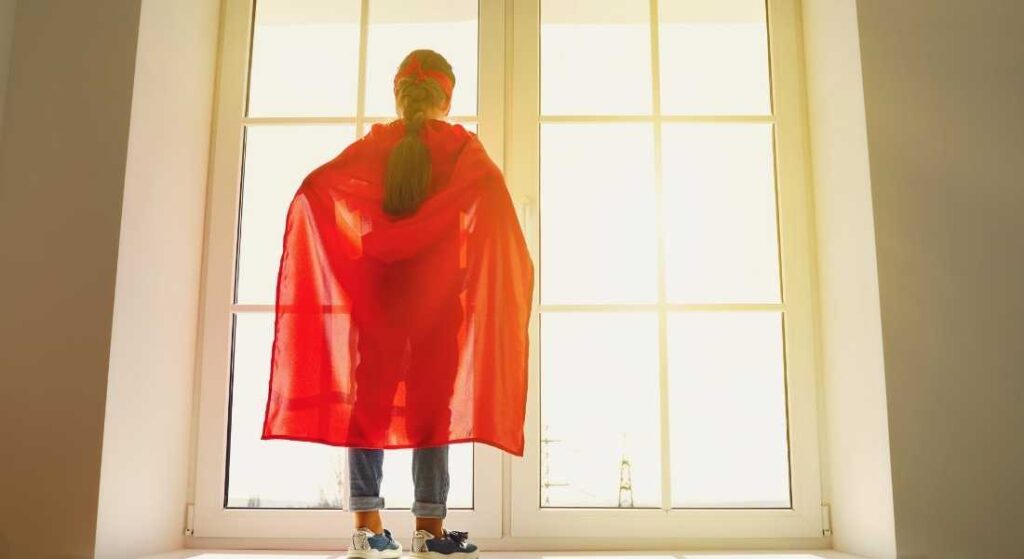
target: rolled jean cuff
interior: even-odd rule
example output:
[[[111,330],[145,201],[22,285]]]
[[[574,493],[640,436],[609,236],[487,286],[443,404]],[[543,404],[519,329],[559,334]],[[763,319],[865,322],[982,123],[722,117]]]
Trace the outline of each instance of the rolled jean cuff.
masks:
[[[445,504],[437,503],[430,503],[419,501],[414,501],[411,507],[412,514],[417,517],[430,518],[446,518],[447,508]]]
[[[349,500],[349,511],[365,511],[380,510],[385,508],[385,503],[383,498],[378,496],[351,496]]]

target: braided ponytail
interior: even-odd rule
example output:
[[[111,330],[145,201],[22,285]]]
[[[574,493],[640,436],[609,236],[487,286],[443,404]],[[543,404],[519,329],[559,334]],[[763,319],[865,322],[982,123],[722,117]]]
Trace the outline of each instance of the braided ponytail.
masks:
[[[432,171],[429,151],[420,134],[429,111],[443,106],[449,97],[437,82],[430,79],[419,81],[412,78],[402,78],[396,86],[396,104],[400,116],[405,122],[405,135],[392,150],[389,156],[384,184],[383,211],[392,216],[404,216],[413,213],[430,194]],[[400,69],[415,58],[424,69],[440,71],[448,75],[454,84],[454,76],[450,64],[438,53],[428,48],[413,51],[403,59]]]

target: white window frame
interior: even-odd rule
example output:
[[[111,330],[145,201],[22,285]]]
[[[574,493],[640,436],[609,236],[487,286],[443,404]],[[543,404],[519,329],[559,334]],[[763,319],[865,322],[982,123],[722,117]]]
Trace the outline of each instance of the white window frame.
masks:
[[[233,313],[273,312],[273,305],[233,304],[233,298],[242,162],[243,127],[247,124],[274,125],[303,124],[355,124],[357,137],[364,135],[375,120],[364,116],[365,64],[369,0],[362,0],[357,108],[355,117],[245,117],[254,5],[254,0],[222,0],[222,24],[212,166],[208,204],[208,222],[204,260],[202,316],[200,324],[201,354],[199,366],[200,398],[197,436],[193,535],[199,537],[300,538],[338,537],[340,528],[351,524],[349,511],[288,509],[224,509],[231,342]],[[486,445],[474,444],[474,496],[472,509],[450,509],[447,515],[451,522],[482,537],[501,537],[502,452]],[[479,73],[477,116],[451,115],[450,121],[477,124],[479,137],[499,166],[503,163],[504,72]],[[502,2],[483,1],[479,8],[479,67],[503,68],[505,14]],[[386,510],[382,512],[384,522],[398,534],[412,532],[414,519],[408,510]]]
[[[817,349],[813,289],[814,265],[802,87],[799,36],[799,3],[795,0],[766,0],[773,107],[772,115],[686,116],[660,114],[658,21],[657,0],[649,0],[651,34],[652,116],[541,116],[539,92],[540,60],[540,0],[515,0],[512,18],[515,54],[512,72],[509,173],[526,197],[528,238],[534,255],[538,254],[539,146],[539,122],[652,122],[655,129],[656,190],[660,191],[661,124],[665,122],[733,122],[774,123],[774,134],[782,283],[782,304],[728,304],[666,305],[663,293],[657,306],[659,317],[660,355],[662,508],[658,509],[578,508],[541,508],[540,475],[540,404],[536,388],[540,386],[540,351],[531,352],[526,425],[526,447],[524,459],[513,462],[511,501],[511,534],[515,537],[549,537],[592,538],[596,534],[628,533],[634,537],[702,539],[763,538],[821,538],[822,532],[820,470],[815,369]],[[789,509],[674,509],[671,505],[670,459],[665,316],[668,308],[709,311],[770,310],[783,312],[792,505]],[[530,340],[538,340],[539,312],[559,305],[539,305],[531,320]],[[572,305],[577,310],[599,310],[600,306]]]
[[[821,498],[816,387],[817,334],[815,330],[813,237],[802,70],[798,0],[767,0],[772,84],[773,112],[771,116],[733,117],[640,116],[627,118],[653,122],[702,121],[770,122],[774,124],[783,304],[755,306],[784,311],[792,505],[791,509],[670,509],[666,394],[662,389],[663,473],[663,509],[541,509],[539,475],[539,344],[531,343],[525,455],[521,460],[482,444],[474,445],[474,509],[449,511],[451,525],[473,532],[474,539],[501,540],[510,546],[572,547],[606,533],[609,542],[620,540],[624,529],[654,550],[694,540],[726,544],[747,538],[769,539],[781,546],[822,540]],[[202,317],[200,324],[199,400],[196,434],[193,537],[290,540],[337,538],[350,523],[350,512],[294,509],[224,509],[232,312],[272,312],[272,305],[233,305],[232,300],[244,124],[355,123],[358,138],[372,122],[363,116],[367,1],[363,0],[357,115],[345,118],[248,118],[244,117],[254,0],[222,0],[222,23],[204,263]],[[451,116],[454,122],[478,122],[478,133],[494,161],[503,168],[533,255],[539,255],[539,224],[536,204],[539,199],[539,0],[480,0],[478,117]],[[407,510],[385,510],[384,522],[398,534],[411,533],[413,518]],[[535,289],[534,312],[530,321],[530,340],[538,340],[539,298]],[[651,39],[653,84],[658,85],[656,24]],[[656,22],[656,1],[650,0],[652,20]],[[658,92],[655,86],[654,115],[658,115]],[[659,377],[664,384],[667,373],[663,364]],[[723,311],[737,306],[717,305]]]

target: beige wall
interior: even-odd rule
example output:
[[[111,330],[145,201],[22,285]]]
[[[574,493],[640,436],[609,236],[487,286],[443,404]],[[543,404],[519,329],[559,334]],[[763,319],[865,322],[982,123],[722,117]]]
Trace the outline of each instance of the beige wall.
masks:
[[[0,0],[0,137],[2,137],[5,101],[9,71],[10,54],[13,41],[14,17],[16,6],[16,0]]]
[[[0,162],[0,264],[3,300],[0,315],[0,446],[0,558],[90,558],[94,542],[107,371],[139,7],[138,3],[119,0],[31,0],[17,3]]]
[[[1024,248],[1024,4],[1018,0],[858,0],[858,10],[876,235],[892,461],[897,547],[902,558],[1019,558],[1021,507],[1024,498]]]
[[[0,21],[0,64],[5,36],[13,36],[5,129],[0,148],[0,259],[4,312],[0,314],[0,442],[0,559],[126,558],[181,548],[189,481],[195,345],[220,2],[207,0],[79,1],[34,0],[18,2],[14,25]],[[0,17],[14,1],[0,0]]]

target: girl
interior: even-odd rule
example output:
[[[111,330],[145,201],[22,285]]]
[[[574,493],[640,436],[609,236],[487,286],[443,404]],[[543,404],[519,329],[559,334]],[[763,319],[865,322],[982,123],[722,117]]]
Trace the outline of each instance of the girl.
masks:
[[[478,441],[522,457],[528,350],[527,328],[533,294],[534,268],[503,177],[473,132],[445,120],[450,110],[455,77],[449,62],[435,50],[419,49],[405,56],[393,81],[398,120],[373,125],[369,133],[306,177],[289,206],[277,291],[277,314],[268,401],[262,438],[302,440],[348,447],[350,507],[356,524],[348,557],[395,559],[403,551],[380,517],[383,455],[386,448],[413,448],[414,517],[411,557],[477,558],[478,550],[465,532],[445,530],[449,443]]]

